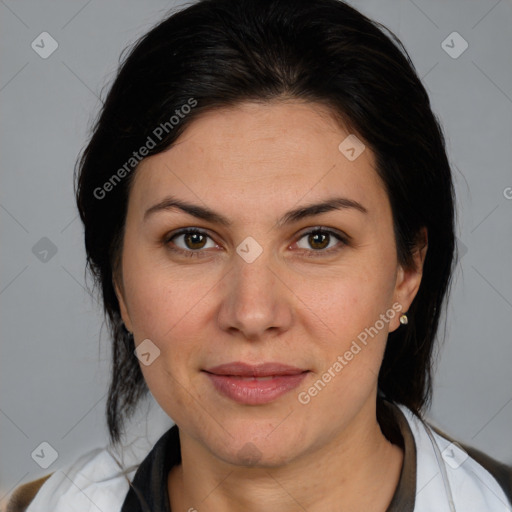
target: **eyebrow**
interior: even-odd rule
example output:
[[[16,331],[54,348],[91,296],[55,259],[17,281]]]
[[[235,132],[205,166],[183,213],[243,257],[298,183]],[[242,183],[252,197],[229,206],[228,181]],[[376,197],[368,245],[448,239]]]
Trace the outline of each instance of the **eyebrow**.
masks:
[[[342,197],[333,197],[320,202],[299,207],[290,211],[285,214],[278,220],[277,225],[279,227],[297,222],[305,218],[336,210],[354,209],[364,214],[368,213],[367,209],[357,201]],[[222,215],[209,208],[189,203],[170,196],[150,207],[145,213],[143,218],[145,222],[149,216],[161,211],[175,210],[177,209],[197,218],[227,227],[231,226],[232,222]]]

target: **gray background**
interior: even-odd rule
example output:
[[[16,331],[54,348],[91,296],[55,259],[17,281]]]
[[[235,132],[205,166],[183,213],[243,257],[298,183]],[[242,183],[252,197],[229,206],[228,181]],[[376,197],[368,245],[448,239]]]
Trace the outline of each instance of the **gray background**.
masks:
[[[113,78],[121,50],[156,23],[176,3],[160,1],[83,0],[35,1],[0,0],[1,73],[0,77],[1,127],[0,247],[1,359],[1,408],[0,505],[13,487],[58,469],[90,449],[107,444],[104,410],[108,378],[109,345],[99,306],[85,288],[82,227],[75,208],[72,175],[76,156],[86,141],[89,127],[100,105],[98,97]],[[364,13],[391,28],[404,42],[429,92],[434,109],[443,123],[456,183],[459,211],[458,234],[462,257],[457,267],[445,343],[439,357],[431,419],[455,437],[512,464],[512,346],[511,339],[512,317],[512,174],[512,4],[510,0],[366,0],[352,3]],[[157,437],[172,423],[152,399],[148,402],[150,422],[142,408],[132,430]],[[54,447],[60,456],[47,470],[38,466],[30,455],[44,440]],[[49,32],[60,46],[49,58],[43,60],[30,45],[43,31]],[[470,45],[458,58],[452,58],[440,44],[456,30]],[[45,236],[58,250],[54,255],[33,248]],[[448,39],[452,53],[461,49],[461,41]]]

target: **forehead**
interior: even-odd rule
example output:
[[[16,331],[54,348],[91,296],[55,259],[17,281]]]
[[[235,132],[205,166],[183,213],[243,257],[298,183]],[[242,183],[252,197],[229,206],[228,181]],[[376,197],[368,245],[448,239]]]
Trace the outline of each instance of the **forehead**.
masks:
[[[130,201],[138,209],[146,208],[171,193],[197,202],[201,201],[210,205],[224,206],[227,214],[254,214],[249,205],[258,204],[262,209],[277,211],[280,204],[290,206],[300,202],[309,202],[337,194],[342,194],[356,201],[377,204],[388,200],[382,183],[374,167],[375,162],[373,153],[367,146],[356,159],[347,158],[346,148],[352,146],[359,152],[362,148],[352,134],[339,124],[326,106],[287,100],[288,102],[246,103],[231,107],[214,110],[201,115],[192,122],[169,150],[143,160],[136,171]]]

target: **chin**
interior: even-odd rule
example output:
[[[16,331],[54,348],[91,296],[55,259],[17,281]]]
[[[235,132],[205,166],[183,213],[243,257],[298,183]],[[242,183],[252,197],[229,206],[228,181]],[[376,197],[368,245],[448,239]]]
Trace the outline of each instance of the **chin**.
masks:
[[[293,425],[293,430],[284,428],[277,422],[271,424],[267,421],[255,421],[251,422],[245,421],[236,425],[225,424],[227,429],[223,433],[222,440],[217,439],[209,448],[219,458],[230,464],[248,467],[272,468],[288,464],[293,459],[298,456],[304,436],[299,434],[296,425]]]
[[[242,466],[248,468],[274,468],[284,466],[294,459],[297,454],[292,452],[297,449],[285,446],[275,446],[271,443],[265,446],[259,445],[248,440],[245,444],[236,446],[237,450],[233,452],[233,447],[226,453],[220,453],[216,455],[231,465]]]

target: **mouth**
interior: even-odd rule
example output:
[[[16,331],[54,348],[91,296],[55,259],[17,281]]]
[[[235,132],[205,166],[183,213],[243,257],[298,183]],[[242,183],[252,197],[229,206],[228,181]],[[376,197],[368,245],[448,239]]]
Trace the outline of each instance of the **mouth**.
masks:
[[[240,362],[233,362],[202,370],[206,375],[216,391],[222,395],[240,404],[253,405],[259,405],[271,402],[295,388],[300,384],[310,371],[304,369],[279,363],[265,363],[258,365],[251,365]]]

